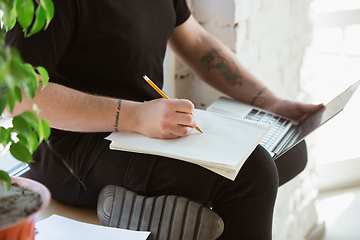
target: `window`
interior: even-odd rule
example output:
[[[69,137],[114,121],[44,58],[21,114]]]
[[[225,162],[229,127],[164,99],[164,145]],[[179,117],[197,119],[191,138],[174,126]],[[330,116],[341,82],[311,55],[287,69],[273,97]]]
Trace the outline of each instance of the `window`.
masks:
[[[360,79],[360,44],[360,1],[356,0],[314,0],[313,5],[314,32],[313,36],[313,40],[306,57],[304,66],[302,70],[303,75],[302,84],[305,92],[310,95],[315,102],[323,102],[325,103],[344,90],[351,84]],[[360,163],[360,153],[357,148],[360,144],[360,129],[358,126],[358,111],[360,100],[360,90],[359,88],[344,110],[337,116],[318,130],[310,140],[314,142],[314,147],[311,151],[310,157],[314,159],[319,167],[320,181],[320,188],[324,189],[334,187],[338,187],[360,181],[359,174],[355,171]]]

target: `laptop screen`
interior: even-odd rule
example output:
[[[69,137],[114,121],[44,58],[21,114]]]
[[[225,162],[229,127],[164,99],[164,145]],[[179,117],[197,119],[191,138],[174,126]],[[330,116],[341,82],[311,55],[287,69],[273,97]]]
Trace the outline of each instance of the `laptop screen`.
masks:
[[[315,130],[326,122],[328,121],[340,112],[341,112],[360,84],[360,81],[358,81],[343,92],[330,102],[313,114],[301,122],[297,125],[296,133],[293,140],[291,140],[281,153],[282,154],[292,147],[298,143]]]

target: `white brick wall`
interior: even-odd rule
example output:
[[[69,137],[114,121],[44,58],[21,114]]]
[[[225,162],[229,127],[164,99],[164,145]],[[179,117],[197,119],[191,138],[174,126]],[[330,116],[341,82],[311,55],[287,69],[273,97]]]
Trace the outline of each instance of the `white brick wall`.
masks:
[[[312,27],[309,17],[309,6],[312,0],[187,0],[193,14],[203,27],[222,41],[231,49],[246,68],[262,81],[273,91],[282,97],[293,99],[299,98],[300,84],[300,72],[306,47],[310,44]],[[298,240],[304,238],[317,221],[317,215],[314,205],[314,201],[317,194],[315,165],[310,161],[306,170],[290,182],[280,188],[276,205],[274,217],[274,227],[273,238],[277,240]],[[205,84],[179,62],[175,60],[174,82],[176,89],[174,95],[178,98],[186,98],[192,100],[197,108],[205,108],[219,97],[220,93]]]
[[[309,45],[311,36],[312,28],[308,15],[309,5],[312,0],[254,0],[250,1],[242,0],[190,0],[189,4],[193,14],[202,25],[206,29],[221,40],[233,51],[244,66],[263,82],[272,90],[282,97],[294,99],[296,98],[300,89],[299,82],[299,71],[302,64],[304,52],[305,48]],[[183,70],[182,64],[176,64],[181,73],[175,81],[176,88],[178,84],[197,89],[195,94],[179,90],[176,91],[176,97],[187,97],[191,99],[197,107],[204,108],[216,99],[221,94],[203,85],[197,77]],[[214,94],[209,94],[209,92],[214,92]],[[179,79],[181,75],[183,78]]]

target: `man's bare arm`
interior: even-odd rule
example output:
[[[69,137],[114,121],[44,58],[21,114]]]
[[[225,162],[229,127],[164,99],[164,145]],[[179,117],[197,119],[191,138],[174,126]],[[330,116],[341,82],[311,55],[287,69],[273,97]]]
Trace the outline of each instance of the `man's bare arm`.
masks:
[[[253,76],[250,72],[246,70],[236,58],[234,53],[220,41],[204,30],[192,15],[188,20],[174,30],[169,40],[169,44],[172,49],[189,68],[203,80],[215,88],[229,96],[237,100],[263,108],[271,110],[280,114],[300,120],[307,116],[305,114],[315,111],[323,105],[301,104],[279,98],[263,84]]]
[[[40,110],[39,117],[47,120],[51,127],[63,130],[83,132],[97,132],[130,131],[137,132],[151,137],[164,138],[173,138],[189,134],[195,125],[195,121],[191,113],[194,107],[190,101],[181,99],[173,100],[161,99],[150,101],[143,103],[87,94],[61,85],[50,82],[43,90],[38,90],[34,99],[30,100],[25,97],[21,103],[17,103],[12,114],[7,111],[7,116],[12,116],[27,110],[31,110],[35,102]]]
[[[252,103],[256,105],[263,105],[262,98],[266,94],[269,101],[269,97],[276,99],[275,95],[272,93],[248,71],[246,70],[236,58],[232,51],[220,41],[203,29],[198,23],[192,15],[186,22],[175,29],[170,39],[169,43],[171,48],[180,58],[187,65],[202,79],[210,85],[230,96],[238,100],[248,103]],[[188,34],[189,31],[193,34]]]
[[[117,115],[119,104],[119,100],[115,99],[92,95],[68,88],[51,82],[41,91],[41,81],[40,86],[33,100],[30,100],[24,97],[22,103],[17,103],[12,114],[7,111],[7,115],[15,115],[27,110],[31,111],[34,103],[36,103],[40,111],[39,117],[46,119],[52,127],[64,130],[75,131],[85,131],[89,132],[104,131],[115,131],[116,125],[119,121],[120,115]],[[120,128],[131,129],[131,121],[123,121]],[[122,104],[121,108],[127,108],[126,104]],[[124,110],[123,116],[126,112]]]

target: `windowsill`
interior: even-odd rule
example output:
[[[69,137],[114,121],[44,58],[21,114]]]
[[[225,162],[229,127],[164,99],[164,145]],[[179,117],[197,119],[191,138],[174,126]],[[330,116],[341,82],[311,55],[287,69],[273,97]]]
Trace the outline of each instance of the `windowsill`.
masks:
[[[12,156],[8,150],[5,150],[0,156],[0,169],[5,171],[6,172],[11,176],[19,176],[28,171],[29,169],[28,165],[26,163],[25,165],[21,162],[17,160]]]

